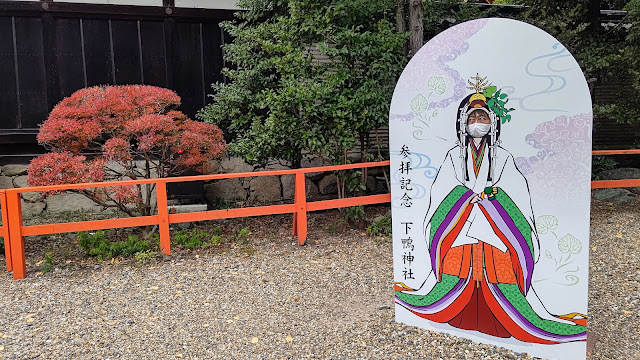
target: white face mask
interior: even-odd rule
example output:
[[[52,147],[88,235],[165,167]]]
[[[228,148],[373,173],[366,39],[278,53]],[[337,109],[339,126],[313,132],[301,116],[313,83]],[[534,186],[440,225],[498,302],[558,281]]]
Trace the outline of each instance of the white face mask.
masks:
[[[487,134],[491,128],[491,124],[487,124],[475,123],[473,124],[468,124],[467,126],[467,130],[470,135],[475,138],[480,138]]]

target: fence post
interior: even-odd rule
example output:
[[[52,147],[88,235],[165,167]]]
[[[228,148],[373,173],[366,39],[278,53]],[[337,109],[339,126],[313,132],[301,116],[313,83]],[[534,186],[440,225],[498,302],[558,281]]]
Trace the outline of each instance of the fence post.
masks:
[[[297,208],[296,206],[296,210],[293,214],[293,223],[292,230],[293,236],[298,236],[298,232],[297,219],[298,219],[297,214]],[[297,187],[295,180],[296,179],[296,175],[294,175],[294,203],[297,207],[299,195],[298,197],[298,192],[296,191]]]
[[[13,272],[13,280],[22,279],[26,276],[26,264],[24,244],[24,240],[21,232],[23,224],[20,197],[20,192],[8,190],[6,195],[7,199],[7,214],[12,214],[9,218],[9,234]]]
[[[4,230],[4,242],[5,252],[6,266],[8,272],[13,270],[11,254],[11,246],[9,234],[9,218],[8,214],[6,192],[4,191],[0,191],[0,205],[2,218],[2,222]]]
[[[299,244],[304,245],[306,240],[307,232],[307,209],[306,194],[305,173],[301,170],[295,174],[295,205],[296,211],[294,214],[294,233],[297,235]]]
[[[297,222],[297,214],[295,211],[293,214],[293,236],[297,236],[298,235]],[[295,195],[294,197],[294,204],[295,202]]]
[[[157,205],[158,209],[159,224],[160,246],[163,254],[169,255],[171,254],[170,241],[169,220],[168,203],[167,196],[166,183],[162,182],[158,182],[156,185]]]

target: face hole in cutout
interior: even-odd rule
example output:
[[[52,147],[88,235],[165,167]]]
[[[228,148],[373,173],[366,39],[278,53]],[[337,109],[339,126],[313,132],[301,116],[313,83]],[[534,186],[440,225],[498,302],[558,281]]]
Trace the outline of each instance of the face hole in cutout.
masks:
[[[474,123],[483,124],[490,124],[491,122],[489,115],[484,111],[480,110],[475,110],[469,114],[467,122],[467,125],[476,124]]]

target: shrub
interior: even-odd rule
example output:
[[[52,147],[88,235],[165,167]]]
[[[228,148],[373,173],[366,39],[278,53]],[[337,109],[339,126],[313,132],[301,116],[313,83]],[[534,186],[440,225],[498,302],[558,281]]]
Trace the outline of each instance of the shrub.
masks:
[[[249,242],[248,238],[249,238],[250,233],[249,229],[245,227],[246,228],[243,228],[238,232],[236,236],[236,240],[238,244],[248,244]]]
[[[367,229],[367,233],[372,236],[390,236],[392,232],[392,227],[391,218],[383,217],[378,220],[372,223]]]
[[[77,236],[78,243],[89,256],[95,256],[108,252],[110,245],[109,241],[105,237],[104,231],[99,231],[94,233],[79,232]]]
[[[286,160],[295,168],[301,167],[304,155],[318,155],[334,164],[384,159],[385,146],[378,137],[368,137],[372,130],[387,127],[390,103],[397,79],[409,58],[404,51],[409,34],[397,28],[397,16],[402,16],[398,6],[409,9],[408,1],[334,0],[325,1],[293,0],[280,1],[240,0],[238,6],[247,10],[237,13],[234,21],[221,23],[221,27],[232,36],[233,42],[224,45],[224,60],[233,66],[223,69],[226,81],[213,84],[212,102],[197,114],[200,119],[217,124],[223,128],[232,154],[240,156],[250,163],[265,164],[274,159]],[[434,36],[452,23],[478,17],[478,6],[452,6],[453,0],[425,2],[424,36]],[[366,170],[362,172],[338,172],[338,194],[340,198],[365,190]],[[348,150],[359,149],[357,159]]]
[[[54,263],[53,262],[53,253],[51,252],[46,252],[44,256],[43,264],[41,265],[40,269],[43,273],[47,273],[53,270]]]
[[[150,246],[149,242],[140,240],[138,236],[134,235],[130,235],[127,241],[115,242],[110,242],[105,236],[105,231],[98,231],[94,233],[90,233],[82,232],[78,233],[78,243],[88,255],[97,257],[100,260],[114,258],[118,256],[129,257],[133,256],[138,252],[150,250]]]
[[[150,262],[155,259],[156,253],[156,252],[150,249],[149,250],[141,251],[135,253],[135,257],[137,261],[142,263],[146,263]]]
[[[137,253],[141,251],[145,251],[150,249],[149,242],[140,240],[136,235],[130,235],[127,241],[123,242],[116,242],[111,244],[111,257],[121,256],[126,257],[132,257]]]
[[[601,156],[597,155],[592,157],[592,180],[599,180],[598,176],[600,172],[614,169],[618,165],[617,161],[613,159],[609,156]]]
[[[364,219],[365,213],[364,208],[361,204],[360,206],[356,206],[348,207],[344,209],[345,215],[345,220],[348,222],[359,222],[359,221]]]
[[[222,243],[222,238],[218,235],[211,235],[206,232],[197,229],[187,230],[182,229],[175,232],[172,238],[174,244],[183,246],[187,249],[192,250],[198,248],[207,248],[212,245],[218,245]]]
[[[397,76],[401,73],[407,58],[401,51],[407,35],[395,32],[395,4],[389,1],[349,0],[335,0],[323,2],[303,0],[268,2],[260,0],[242,0],[237,3],[248,11],[236,13],[239,18],[232,22],[224,22],[220,26],[234,37],[233,42],[224,46],[224,58],[234,66],[223,70],[229,82],[214,84],[215,94],[211,103],[197,115],[202,119],[222,126],[231,141],[232,153],[242,156],[247,162],[263,164],[273,158],[287,160],[295,167],[300,167],[304,153],[321,154],[335,163],[345,163],[345,151],[354,148],[359,141],[367,138],[370,130],[386,126],[390,101]],[[316,49],[327,61],[318,61],[311,48]],[[366,155],[367,149],[363,149],[362,156]]]
[[[48,118],[40,127],[38,142],[52,151],[32,160],[28,168],[28,184],[34,186],[109,181],[121,179],[141,179],[177,175],[187,170],[205,171],[209,160],[220,158],[227,149],[220,129],[214,125],[193,121],[176,109],[180,104],[180,98],[172,90],[155,87],[139,85],[122,86],[104,86],[81,89],[63,100],[53,108]],[[154,184],[134,186],[124,186],[96,189],[73,190],[106,207],[115,207],[131,216],[152,215],[154,211],[152,199]]]
[[[213,235],[210,240],[210,244],[216,246],[220,245],[222,242],[222,237],[218,235]],[[208,245],[207,246],[208,248]]]

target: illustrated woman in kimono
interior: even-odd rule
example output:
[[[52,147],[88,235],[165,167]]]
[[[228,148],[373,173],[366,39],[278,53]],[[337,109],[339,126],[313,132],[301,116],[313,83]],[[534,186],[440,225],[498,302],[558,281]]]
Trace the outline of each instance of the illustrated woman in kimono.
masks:
[[[456,127],[458,138],[455,147],[448,151],[431,188],[429,208],[425,218],[425,237],[427,241],[432,272],[420,289],[411,289],[401,282],[395,285],[396,302],[418,316],[435,322],[446,323],[457,328],[476,331],[502,338],[513,337],[525,342],[547,344],[586,340],[586,317],[580,314],[552,315],[544,307],[532,287],[532,274],[540,252],[527,181],[516,166],[512,154],[500,146],[500,131],[508,111],[501,107],[506,96],[492,90],[486,91],[484,80],[477,76],[475,84],[470,83],[475,92],[464,99],[458,109]]]

